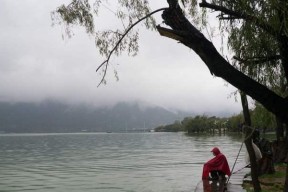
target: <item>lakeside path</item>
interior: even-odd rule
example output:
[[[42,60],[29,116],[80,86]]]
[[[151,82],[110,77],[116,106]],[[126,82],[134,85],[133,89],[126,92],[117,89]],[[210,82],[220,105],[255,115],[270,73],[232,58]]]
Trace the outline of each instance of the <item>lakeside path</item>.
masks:
[[[249,173],[250,173],[250,168],[245,168],[240,171],[239,171],[231,176],[229,181],[227,185],[227,192],[246,192],[246,190],[242,187],[245,175]]]
[[[242,186],[244,178],[245,175],[250,172],[250,168],[245,168],[233,174],[232,175],[229,180],[227,186],[225,186],[225,182],[221,181],[215,181],[203,180],[198,183],[196,188],[195,188],[194,192],[237,192],[246,192],[246,191]]]

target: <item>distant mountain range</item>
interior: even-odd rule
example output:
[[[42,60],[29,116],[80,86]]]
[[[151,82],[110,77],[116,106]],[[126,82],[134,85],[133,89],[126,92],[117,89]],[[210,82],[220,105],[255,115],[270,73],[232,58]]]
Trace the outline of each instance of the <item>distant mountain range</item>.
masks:
[[[86,105],[70,105],[59,102],[51,101],[47,101],[40,103],[14,103],[0,102],[0,132],[9,133],[34,133],[67,132],[119,132],[148,130],[163,125],[170,124],[177,120],[181,121],[184,117],[192,115],[184,112],[173,112],[161,107],[143,107],[138,103],[119,103],[112,107],[100,107],[98,108]]]

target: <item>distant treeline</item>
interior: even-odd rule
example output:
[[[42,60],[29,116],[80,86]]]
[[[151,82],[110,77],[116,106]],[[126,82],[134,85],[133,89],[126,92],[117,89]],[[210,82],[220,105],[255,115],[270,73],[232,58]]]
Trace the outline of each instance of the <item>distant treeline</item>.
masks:
[[[173,132],[184,131],[188,133],[212,132],[216,131],[223,130],[230,132],[236,132],[241,131],[241,128],[244,121],[243,114],[239,112],[239,114],[231,116],[232,117],[222,118],[214,116],[199,115],[192,117],[186,117],[181,121],[176,121],[172,124],[167,125],[159,126],[155,128],[155,132]],[[274,115],[266,110],[262,105],[256,103],[254,109],[250,110],[250,113],[252,122],[252,126],[258,128],[259,130],[264,132],[267,131],[275,130],[276,126],[276,120]]]

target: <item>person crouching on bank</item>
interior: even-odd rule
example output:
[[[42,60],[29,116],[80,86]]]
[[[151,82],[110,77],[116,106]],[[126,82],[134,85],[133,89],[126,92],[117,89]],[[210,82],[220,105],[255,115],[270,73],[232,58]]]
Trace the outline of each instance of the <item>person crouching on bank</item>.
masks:
[[[203,167],[202,179],[217,180],[222,179],[226,179],[225,175],[230,176],[231,174],[231,172],[226,158],[225,155],[220,152],[219,148],[215,147],[211,151],[215,157],[206,162]]]

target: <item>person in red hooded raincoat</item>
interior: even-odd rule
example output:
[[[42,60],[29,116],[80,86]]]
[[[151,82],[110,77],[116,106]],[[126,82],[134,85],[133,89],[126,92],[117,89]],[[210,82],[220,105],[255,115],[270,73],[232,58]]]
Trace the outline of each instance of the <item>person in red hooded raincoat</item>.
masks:
[[[226,158],[224,154],[223,155],[217,147],[214,147],[211,152],[213,152],[213,155],[216,156],[204,164],[203,168],[202,179],[207,179],[218,180],[220,176],[223,179],[225,179],[225,175],[231,176],[231,172]],[[210,173],[210,178],[209,176]]]

